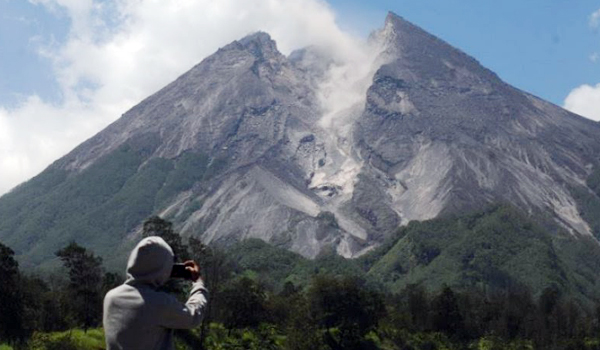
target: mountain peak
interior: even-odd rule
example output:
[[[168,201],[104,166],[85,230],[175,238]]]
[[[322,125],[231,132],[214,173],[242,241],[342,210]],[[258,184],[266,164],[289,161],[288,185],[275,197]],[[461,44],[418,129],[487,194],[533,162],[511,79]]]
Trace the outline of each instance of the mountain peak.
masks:
[[[411,71],[411,77],[425,82],[434,80],[438,81],[443,78],[456,85],[456,79],[469,78],[462,83],[469,85],[479,85],[484,82],[497,84],[501,82],[495,74],[484,67],[475,59],[455,47],[396,14],[388,11],[384,27],[374,35],[376,39],[384,43],[387,51],[393,57],[402,61],[398,63]],[[459,71],[465,73],[461,76],[454,74]]]
[[[391,11],[388,11],[388,13],[385,20],[385,24],[393,24],[397,22],[402,22],[402,21],[406,22],[406,20],[402,17]]]
[[[400,16],[390,11],[387,16],[385,22],[384,31],[389,39],[396,41],[396,45],[400,45],[403,50],[410,49],[418,49],[420,52],[426,46],[432,45],[445,47],[444,49],[456,50],[455,48],[419,27]]]
[[[250,34],[239,40],[237,41],[240,43],[245,46],[248,46],[253,44],[254,43],[262,45],[270,46],[274,46],[275,42],[268,33],[261,31],[259,31],[254,33]]]
[[[260,31],[249,35],[236,42],[242,46],[242,47],[250,52],[256,56],[264,56],[268,55],[279,54],[275,41],[271,38],[269,34],[265,32]]]
[[[454,50],[451,46],[400,16],[393,12],[389,11],[386,17],[383,28],[372,33],[369,39],[379,42],[386,47],[389,53],[393,56],[405,56],[411,52],[420,52],[431,49]]]
[[[402,34],[409,35],[407,34],[418,35],[425,35],[430,38],[437,39],[436,37],[430,34],[416,25],[412,23],[400,16],[390,11],[387,16],[385,22],[385,26],[391,28],[398,34]]]

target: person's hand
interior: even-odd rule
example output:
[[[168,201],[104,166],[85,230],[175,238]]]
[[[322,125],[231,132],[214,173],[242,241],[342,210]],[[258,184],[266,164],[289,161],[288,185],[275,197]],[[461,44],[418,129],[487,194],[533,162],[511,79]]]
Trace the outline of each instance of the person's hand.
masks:
[[[196,281],[200,278],[200,268],[198,264],[194,261],[192,260],[188,260],[183,263],[186,269],[186,270],[190,271],[191,276],[191,280],[195,282]]]

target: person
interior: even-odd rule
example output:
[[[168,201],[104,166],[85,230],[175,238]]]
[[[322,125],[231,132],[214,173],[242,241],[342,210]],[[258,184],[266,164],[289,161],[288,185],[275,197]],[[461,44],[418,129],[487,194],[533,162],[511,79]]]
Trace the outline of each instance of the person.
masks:
[[[174,255],[172,249],[162,238],[154,236],[145,238],[139,242],[130,254],[127,266],[127,279],[123,284],[109,291],[104,298],[103,321],[107,350],[132,350],[136,349],[145,350],[174,350],[173,329],[191,329],[200,325],[207,303],[208,293],[200,276],[199,266],[193,261],[188,261],[184,263],[186,270],[190,271],[193,283],[189,298],[185,304],[178,301],[173,295],[158,290],[170,277],[174,262]]]

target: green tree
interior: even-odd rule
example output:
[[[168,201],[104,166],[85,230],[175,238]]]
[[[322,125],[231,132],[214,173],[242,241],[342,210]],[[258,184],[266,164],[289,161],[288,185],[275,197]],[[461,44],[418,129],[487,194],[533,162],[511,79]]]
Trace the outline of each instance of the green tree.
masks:
[[[312,313],[307,300],[303,293],[299,293],[288,296],[288,303],[287,324],[286,331],[287,339],[286,349],[293,350],[301,350],[310,349],[319,350],[328,348],[324,342],[323,332],[321,326]]]
[[[14,258],[14,251],[8,247],[0,243],[0,339],[5,339],[14,342],[22,340],[26,336],[23,325],[23,301],[20,283],[20,274],[17,261]]]
[[[533,314],[535,310],[535,305],[530,292],[525,288],[512,290],[508,290],[502,304],[502,308],[499,312],[502,318],[502,322],[506,329],[504,333],[505,337],[509,339],[514,339],[520,336],[527,336],[530,331],[530,324],[533,320],[529,316]]]
[[[143,223],[142,237],[158,236],[164,239],[167,244],[171,247],[177,260],[182,261],[188,260],[190,256],[187,245],[184,244],[180,235],[173,228],[173,224],[169,221],[163,219],[158,216],[152,216]]]
[[[221,291],[219,297],[219,313],[225,326],[229,329],[252,327],[256,327],[262,322],[267,321],[267,315],[265,306],[266,298],[266,294],[262,286],[246,276],[232,282]]]
[[[228,279],[232,270],[226,255],[221,251],[203,244],[198,238],[190,237],[189,242],[189,246],[192,259],[198,263],[201,269],[201,273],[206,286],[210,292],[210,297],[207,304],[206,313],[203,319],[200,330],[200,342],[203,344],[206,338],[208,328],[213,318],[213,310],[214,300],[218,300],[222,286],[222,282]]]
[[[64,288],[58,288],[54,289],[50,288],[46,282],[39,277],[22,276],[21,283],[23,294],[24,307],[23,314],[26,321],[25,323],[29,332],[36,331],[40,331],[49,332],[68,329],[69,327],[67,309],[66,304],[69,299],[65,294]]]
[[[308,301],[312,316],[324,330],[324,341],[331,349],[362,349],[365,345],[364,336],[376,327],[385,310],[382,298],[377,292],[370,290],[356,278],[341,278],[318,276],[313,281],[308,293]]]
[[[64,248],[55,253],[62,261],[64,265],[69,271],[69,282],[68,289],[72,315],[77,326],[81,326],[86,330],[91,327],[97,326],[100,323],[102,311],[102,259],[73,242]]]
[[[553,346],[557,344],[564,330],[564,324],[563,324],[565,317],[562,306],[562,296],[560,291],[556,285],[551,285],[543,290],[538,301],[538,325],[537,329],[538,337],[537,342],[546,346]]]
[[[431,309],[432,313],[432,322],[434,330],[445,333],[449,336],[455,336],[462,337],[464,328],[463,320],[463,316],[459,310],[457,298],[451,287],[445,286],[437,297],[433,300]]]
[[[123,277],[119,274],[112,272],[109,272],[105,273],[102,279],[102,290],[101,294],[102,296],[106,295],[107,292],[123,283]]]
[[[428,328],[428,312],[429,308],[426,289],[421,285],[410,284],[406,287],[405,291],[407,299],[407,304],[412,328],[418,330],[423,331]]]

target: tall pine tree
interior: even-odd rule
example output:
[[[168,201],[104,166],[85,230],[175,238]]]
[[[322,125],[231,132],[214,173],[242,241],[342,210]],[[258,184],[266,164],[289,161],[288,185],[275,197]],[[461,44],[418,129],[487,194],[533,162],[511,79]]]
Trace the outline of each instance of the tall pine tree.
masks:
[[[23,319],[23,300],[20,285],[20,275],[17,262],[14,258],[14,251],[8,247],[0,243],[0,339],[5,339],[12,342],[20,340],[25,337]]]
[[[73,318],[77,326],[81,326],[86,330],[91,327],[99,325],[102,313],[102,259],[73,242],[64,248],[55,253],[62,260],[64,265],[69,270],[69,282],[68,291],[70,298],[71,310]]]

